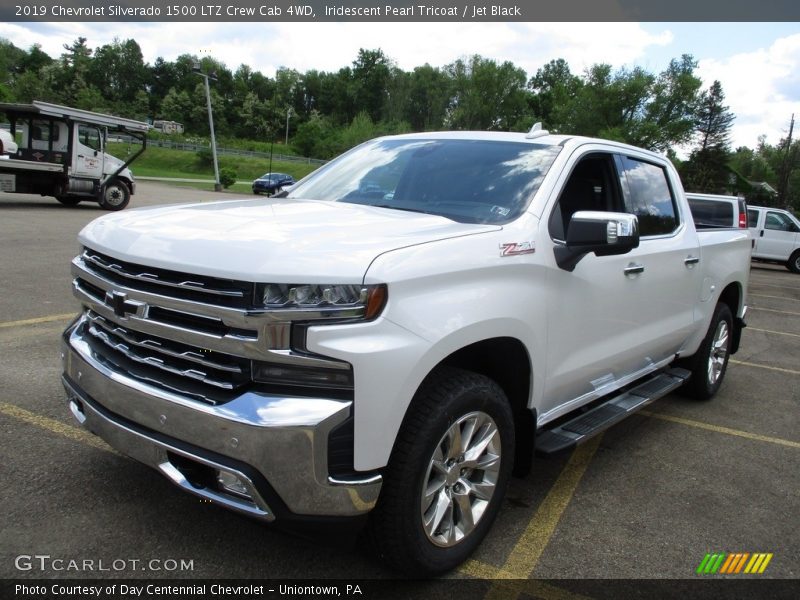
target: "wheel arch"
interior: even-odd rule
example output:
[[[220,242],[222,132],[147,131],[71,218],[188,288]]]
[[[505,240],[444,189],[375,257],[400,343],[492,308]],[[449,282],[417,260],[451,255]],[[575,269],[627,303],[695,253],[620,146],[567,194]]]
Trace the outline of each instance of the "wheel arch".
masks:
[[[514,461],[514,475],[523,476],[530,470],[534,448],[534,437],[536,426],[536,410],[528,407],[533,385],[533,371],[531,357],[523,342],[516,338],[503,336],[485,339],[469,344],[453,352],[440,361],[427,375],[426,379],[441,367],[454,367],[483,375],[496,382],[501,388],[510,402],[514,418],[516,446]]]
[[[738,351],[741,339],[742,329],[746,326],[743,317],[738,316],[742,315],[743,307],[743,291],[740,282],[732,282],[726,286],[719,296],[718,304],[725,304],[729,307],[734,319],[733,334],[731,354],[735,354]]]

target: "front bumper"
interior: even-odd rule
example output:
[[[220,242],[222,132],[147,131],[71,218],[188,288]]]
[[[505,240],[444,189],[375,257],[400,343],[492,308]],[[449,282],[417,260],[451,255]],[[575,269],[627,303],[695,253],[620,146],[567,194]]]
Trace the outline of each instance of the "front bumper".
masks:
[[[382,482],[381,475],[371,475],[359,480],[338,481],[328,476],[327,453],[328,433],[348,417],[353,402],[326,398],[282,397],[248,392],[222,405],[206,405],[134,379],[104,363],[81,337],[79,320],[66,330],[62,341],[63,379],[71,412],[79,422],[121,452],[158,470],[181,488],[225,507],[269,521],[286,514],[316,516],[347,517],[362,515],[374,507]],[[241,493],[231,493],[216,483],[216,475],[221,472],[239,479]]]

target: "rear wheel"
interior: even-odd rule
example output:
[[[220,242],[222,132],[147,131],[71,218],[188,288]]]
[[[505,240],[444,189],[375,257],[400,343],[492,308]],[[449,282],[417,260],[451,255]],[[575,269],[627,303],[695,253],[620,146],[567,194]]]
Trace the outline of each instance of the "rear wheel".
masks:
[[[800,274],[800,249],[793,252],[786,264],[787,268],[794,273]]]
[[[116,211],[124,209],[128,204],[130,200],[130,192],[126,184],[122,181],[118,179],[114,179],[106,185],[102,192],[102,195],[99,202],[101,207],[107,210]]]
[[[728,364],[733,337],[733,318],[730,308],[725,304],[717,304],[708,332],[696,354],[688,360],[687,367],[692,371],[692,375],[684,388],[688,395],[699,400],[707,400],[713,397],[719,389],[724,378]]]
[[[508,400],[500,387],[488,377],[457,369],[443,368],[431,375],[417,393],[399,434],[385,477],[380,499],[372,514],[369,530],[370,539],[380,557],[394,568],[414,576],[431,575],[448,571],[463,562],[480,543],[488,531],[502,502],[512,465],[514,452],[514,423]]]

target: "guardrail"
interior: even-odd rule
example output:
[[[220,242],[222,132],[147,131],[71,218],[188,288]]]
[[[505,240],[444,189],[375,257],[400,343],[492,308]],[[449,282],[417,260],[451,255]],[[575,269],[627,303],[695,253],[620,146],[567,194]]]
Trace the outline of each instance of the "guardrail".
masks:
[[[148,139],[148,146],[169,148],[196,152],[210,149],[210,145],[159,139]],[[260,158],[270,158],[270,153],[266,152],[246,150],[242,149],[218,147],[217,146],[217,155],[242,156]],[[294,162],[319,165],[326,164],[326,160],[317,159],[292,155],[273,153],[272,160],[277,161]]]

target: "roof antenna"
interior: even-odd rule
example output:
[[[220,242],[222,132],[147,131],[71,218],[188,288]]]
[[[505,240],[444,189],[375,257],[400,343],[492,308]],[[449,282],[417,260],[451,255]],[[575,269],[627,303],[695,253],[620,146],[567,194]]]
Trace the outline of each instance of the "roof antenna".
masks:
[[[549,131],[542,129],[542,123],[537,121],[526,135],[526,139],[534,139],[545,136],[549,135]]]

